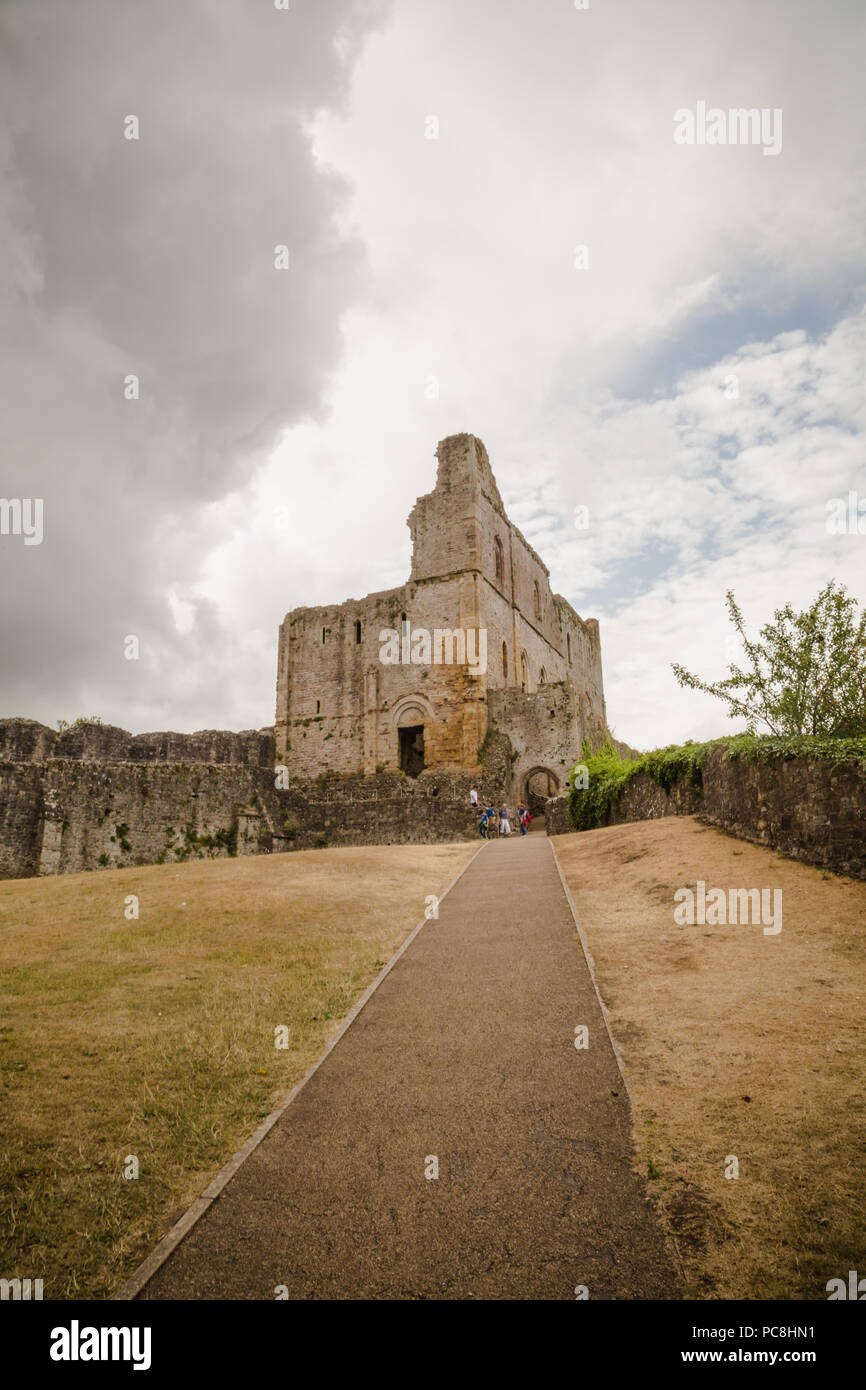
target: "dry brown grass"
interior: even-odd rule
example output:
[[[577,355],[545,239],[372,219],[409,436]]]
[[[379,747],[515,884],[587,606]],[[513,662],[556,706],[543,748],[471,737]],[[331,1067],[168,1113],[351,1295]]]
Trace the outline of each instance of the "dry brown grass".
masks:
[[[866,884],[824,873],[700,825],[692,818],[670,818],[557,837],[555,843],[595,960],[598,983],[621,1051],[634,1101],[637,1154],[680,1252],[689,1296],[699,1298],[824,1299],[827,1280],[865,1269],[866,1148],[863,1092],[866,983]],[[675,926],[673,892],[700,879],[715,887],[777,887],[783,890],[783,931],[764,937],[760,926]],[[739,1158],[740,1178],[725,1179],[725,1160],[731,1153]]]
[[[473,844],[315,850],[287,855],[196,862],[0,883],[0,1084],[0,1277],[43,1278],[45,1298],[106,1297],[119,1284],[314,1060],[360,993],[424,914],[425,896],[442,891],[475,851]],[[130,893],[140,897],[140,920],[126,921],[123,904]],[[283,1023],[290,1028],[290,1049],[275,1050],[273,1029]],[[127,1154],[140,1160],[138,1181],[122,1176]]]

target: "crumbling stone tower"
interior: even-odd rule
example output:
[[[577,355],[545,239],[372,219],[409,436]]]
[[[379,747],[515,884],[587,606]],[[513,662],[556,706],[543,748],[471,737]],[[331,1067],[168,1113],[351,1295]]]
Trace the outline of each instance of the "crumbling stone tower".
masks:
[[[293,609],[280,627],[275,735],[276,759],[295,777],[401,769],[412,777],[424,769],[477,768],[489,729],[506,735],[511,745],[511,795],[526,796],[534,777],[540,790],[559,789],[586,736],[596,745],[606,733],[598,623],[582,620],[564,598],[551,592],[547,567],[507,516],[483,443],[473,435],[459,434],[439,442],[436,488],[418,499],[408,519],[413,545],[411,574],[407,585],[334,606]]]

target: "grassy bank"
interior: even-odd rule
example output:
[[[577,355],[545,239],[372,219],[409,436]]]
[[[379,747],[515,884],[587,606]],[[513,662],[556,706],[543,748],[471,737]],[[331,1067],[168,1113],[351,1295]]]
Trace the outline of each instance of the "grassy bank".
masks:
[[[475,845],[355,847],[0,882],[0,1277],[43,1278],[45,1298],[106,1297],[113,1291],[321,1051],[339,1021],[424,913],[426,895],[441,892],[474,852]],[[288,1028],[288,1048],[275,1048],[276,1028]],[[131,1158],[137,1159],[139,1178],[126,1178]],[[138,899],[139,918],[128,918],[132,895]]]
[[[862,1082],[866,1019],[866,884],[780,858],[765,848],[733,840],[689,817],[672,817],[556,837],[555,845],[581,917],[632,1095],[638,1163],[677,1247],[691,1298],[827,1299],[826,1282],[863,1266],[866,1189],[866,1110]],[[784,926],[777,936],[764,936],[759,926],[682,926],[673,921],[674,892],[701,879],[714,886],[769,885],[784,893]]]

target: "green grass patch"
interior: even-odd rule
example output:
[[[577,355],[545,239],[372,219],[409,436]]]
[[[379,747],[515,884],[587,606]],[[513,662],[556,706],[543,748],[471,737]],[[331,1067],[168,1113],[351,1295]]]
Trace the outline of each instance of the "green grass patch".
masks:
[[[46,1299],[108,1298],[261,1120],[303,1075],[348,1010],[420,919],[428,892],[440,892],[475,850],[472,844],[424,846],[377,846],[207,860],[1,882],[0,900],[0,1276],[43,1278]],[[139,897],[140,918],[126,920],[127,895]],[[288,1047],[276,1047],[275,1028],[288,1027]],[[138,1161],[138,1178],[126,1175],[132,1158]]]

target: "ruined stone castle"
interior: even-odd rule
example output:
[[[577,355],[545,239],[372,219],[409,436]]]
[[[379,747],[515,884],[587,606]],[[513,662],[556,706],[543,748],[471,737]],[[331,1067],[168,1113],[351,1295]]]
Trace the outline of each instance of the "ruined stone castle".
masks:
[[[551,592],[548,568],[507,516],[483,442],[471,434],[458,434],[439,442],[436,487],[417,500],[408,520],[413,544],[411,575],[406,585],[334,606],[293,609],[280,628],[275,739],[277,761],[286,765],[290,778],[343,774],[476,768],[491,728],[509,739],[514,760],[506,794],[515,799],[531,794],[532,786],[551,793],[561,786],[585,738],[598,743],[606,729],[598,623],[582,619],[564,598]]]
[[[115,727],[88,723],[59,733],[28,719],[0,719],[0,878],[339,844],[416,842],[468,838],[478,832],[468,793],[474,784],[484,800],[527,801],[535,814],[562,788],[586,738],[596,748],[607,736],[598,624],[584,619],[550,587],[547,567],[506,515],[485,448],[475,436],[461,433],[439,443],[436,486],[416,502],[409,518],[413,549],[410,579],[404,586],[333,606],[293,609],[280,625],[275,728],[243,733],[132,734]]]

